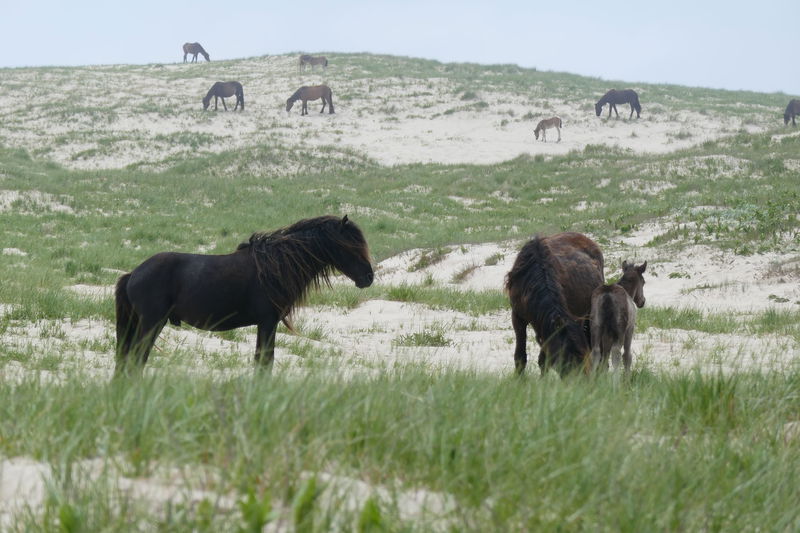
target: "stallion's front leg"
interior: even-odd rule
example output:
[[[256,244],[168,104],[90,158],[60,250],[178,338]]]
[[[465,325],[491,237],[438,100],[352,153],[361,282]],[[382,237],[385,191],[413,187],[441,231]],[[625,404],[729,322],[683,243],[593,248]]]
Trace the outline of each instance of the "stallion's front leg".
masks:
[[[271,372],[274,360],[274,355],[275,339],[277,327],[277,321],[264,323],[258,326],[257,335],[257,343],[255,355],[255,361],[257,368],[265,370],[269,373]]]
[[[224,110],[227,111],[227,107],[225,101],[226,100],[222,97],[220,98],[223,104]]]

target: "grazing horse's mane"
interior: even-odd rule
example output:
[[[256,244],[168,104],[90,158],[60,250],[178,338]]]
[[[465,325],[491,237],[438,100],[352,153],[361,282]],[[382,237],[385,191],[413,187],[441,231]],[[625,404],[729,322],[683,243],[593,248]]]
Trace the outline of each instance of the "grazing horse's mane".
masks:
[[[292,102],[294,102],[300,99],[300,92],[307,87],[303,86],[296,91],[290,96],[288,100]]]
[[[296,304],[303,302],[310,288],[318,289],[323,285],[330,286],[330,277],[336,268],[331,262],[331,250],[343,248],[369,261],[368,247],[360,228],[345,217],[321,216],[302,220],[271,232],[257,232],[252,234],[248,241],[239,245],[236,250],[248,249],[256,265],[259,281],[271,302],[279,311],[282,320],[289,316]]]
[[[542,236],[537,236],[523,247],[511,270],[506,277],[505,290],[510,293],[515,290],[523,293],[520,301],[529,302],[536,302],[535,312],[531,317],[531,322],[543,342],[547,341],[563,330],[566,338],[576,346],[587,343],[581,329],[569,326],[579,320],[570,313],[553,266],[554,259],[548,245],[542,241]],[[534,306],[528,306],[529,310]]]

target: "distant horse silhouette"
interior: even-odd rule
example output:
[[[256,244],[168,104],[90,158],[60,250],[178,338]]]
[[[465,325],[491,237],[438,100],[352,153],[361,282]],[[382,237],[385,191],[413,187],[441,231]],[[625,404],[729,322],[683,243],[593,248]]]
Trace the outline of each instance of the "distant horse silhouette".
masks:
[[[542,141],[546,143],[546,130],[550,128],[556,128],[558,132],[558,138],[557,142],[561,142],[560,130],[562,126],[562,120],[558,117],[552,117],[554,118],[545,119],[540,121],[534,131],[535,137],[538,141],[540,131],[542,135]]]
[[[244,101],[242,84],[237,81],[230,81],[228,82],[218,82],[214,83],[208,93],[202,100],[204,110],[208,109],[212,95],[214,98],[215,106],[214,110],[218,110],[218,99],[221,99],[225,110],[227,111],[227,107],[224,98],[236,95],[236,103],[234,111],[241,105],[241,110],[244,111]]]
[[[175,326],[183,322],[204,330],[221,331],[252,325],[258,325],[255,359],[257,366],[269,369],[273,362],[277,322],[286,322],[295,305],[304,298],[309,288],[330,285],[330,276],[336,269],[346,275],[360,288],[371,286],[374,277],[366,241],[360,228],[346,217],[322,216],[304,220],[269,233],[255,233],[233,253],[225,255],[205,255],[165,252],[150,257],[131,272],[120,277],[115,287],[117,352],[116,374],[143,368],[156,339],[168,320]]]
[[[286,108],[287,114],[298,99],[302,101],[301,115],[308,115],[307,101],[311,100],[322,99],[323,103],[320,113],[324,112],[327,103],[329,106],[329,114],[334,114],[334,107],[332,99],[332,90],[326,85],[320,85],[316,86],[304,86],[299,89],[291,96],[287,99]]]
[[[527,364],[526,340],[528,323],[533,326],[540,349],[538,364],[543,375],[551,366],[556,368],[562,377],[574,370],[582,367],[587,371],[591,349],[588,337],[588,319],[591,308],[591,295],[593,290],[604,283],[604,261],[602,252],[596,243],[581,233],[566,232],[548,236],[537,236],[524,245],[519,253],[511,270],[507,275],[505,287],[511,303],[512,323],[516,338],[514,357],[517,374],[522,374]]]
[[[609,105],[609,118],[613,109],[618,119],[619,115],[615,104],[622,104],[626,103],[630,104],[631,111],[629,119],[631,119],[634,111],[640,119],[641,106],[639,102],[638,94],[633,90],[629,89],[623,90],[618,90],[612,89],[607,92],[595,105],[596,114],[599,118],[601,114],[602,108],[607,102]]]
[[[312,69],[316,65],[321,65],[325,70],[328,65],[328,59],[324,56],[315,56],[304,54],[299,56],[299,60],[298,69],[303,71],[306,65],[310,65]]]
[[[637,309],[646,305],[643,290],[645,282],[643,276],[647,262],[637,266],[624,261],[622,265],[623,273],[622,277],[616,284],[598,286],[592,293],[591,304],[592,370],[607,369],[609,356],[611,354],[614,369],[618,370],[621,350],[626,374],[630,372],[632,359],[631,344],[635,328]]]
[[[784,114],[784,124],[787,125],[790,119],[792,121],[792,125],[796,127],[795,117],[800,114],[800,100],[796,99],[792,99],[787,106],[786,110]]]
[[[183,46],[183,50],[184,54],[183,59],[183,63],[187,62],[187,57],[190,53],[194,56],[191,62],[196,62],[198,54],[202,54],[206,61],[210,61],[210,56],[204,49],[201,44],[196,42],[194,43],[185,43]]]

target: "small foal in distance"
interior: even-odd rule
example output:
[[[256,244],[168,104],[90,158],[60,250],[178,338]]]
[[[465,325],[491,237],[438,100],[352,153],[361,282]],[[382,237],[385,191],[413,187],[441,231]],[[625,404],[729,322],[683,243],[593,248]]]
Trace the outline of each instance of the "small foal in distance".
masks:
[[[561,142],[560,130],[562,126],[562,120],[558,117],[552,117],[552,118],[541,120],[538,124],[534,131],[535,137],[538,141],[540,131],[542,135],[542,141],[546,143],[546,130],[552,128],[556,128],[558,132],[558,138],[557,142]]]

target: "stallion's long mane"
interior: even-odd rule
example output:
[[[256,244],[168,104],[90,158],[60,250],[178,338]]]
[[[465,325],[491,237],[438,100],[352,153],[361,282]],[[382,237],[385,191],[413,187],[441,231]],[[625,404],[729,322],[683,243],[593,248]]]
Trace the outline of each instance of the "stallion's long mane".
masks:
[[[257,268],[259,280],[266,293],[267,297],[279,312],[280,319],[284,320],[290,315],[296,305],[303,302],[310,288],[317,289],[324,285],[330,287],[330,277],[336,268],[331,263],[330,249],[344,248],[369,260],[367,244],[360,229],[353,223],[334,216],[322,216],[304,220],[274,231],[253,233],[248,242],[240,244],[237,249],[248,248]],[[348,230],[342,231],[346,222]]]
[[[582,330],[578,323],[578,319],[569,312],[553,264],[554,259],[548,245],[542,241],[543,237],[537,236],[526,244],[520,252],[511,270],[507,275],[505,287],[509,294],[520,299],[527,311],[538,336],[545,340],[553,338],[563,328],[568,338],[576,346],[587,343]]]

